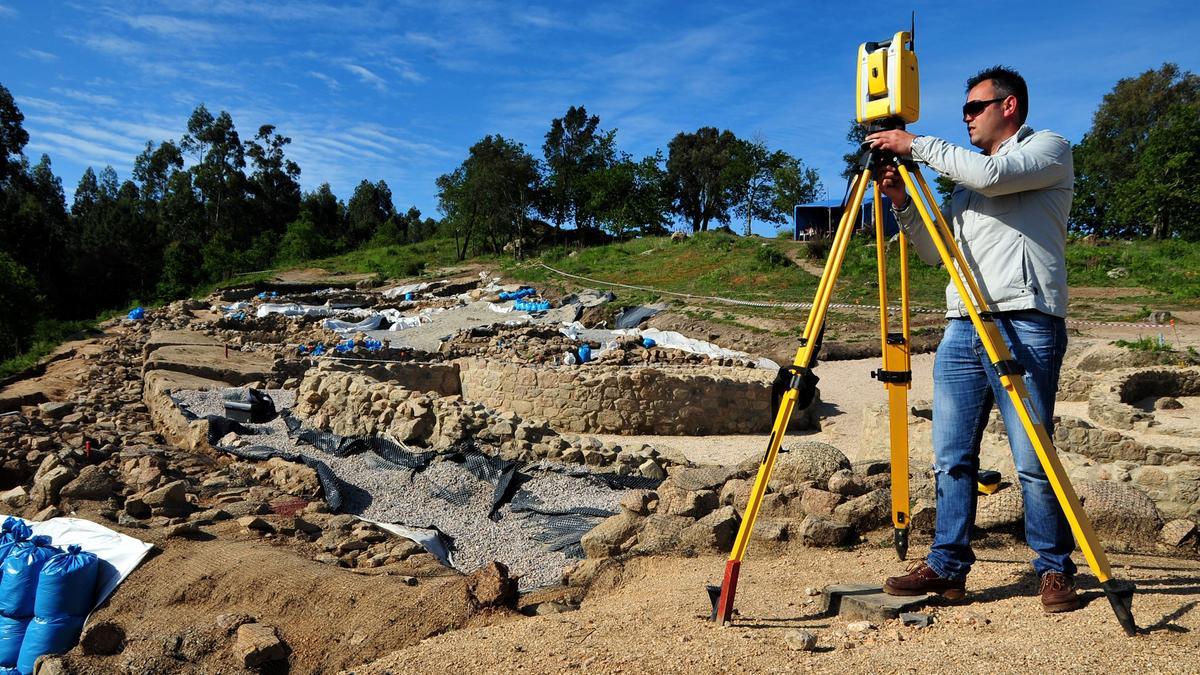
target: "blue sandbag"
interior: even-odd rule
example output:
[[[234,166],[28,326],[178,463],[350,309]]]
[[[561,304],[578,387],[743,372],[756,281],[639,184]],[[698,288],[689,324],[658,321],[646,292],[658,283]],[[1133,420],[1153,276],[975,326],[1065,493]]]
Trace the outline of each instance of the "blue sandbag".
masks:
[[[29,618],[15,619],[0,616],[0,666],[11,667],[17,664],[22,643],[30,620]]]
[[[34,602],[38,584],[38,577],[43,566],[54,556],[62,552],[51,544],[51,537],[37,534],[30,539],[16,544],[0,566],[0,614],[12,618],[31,617],[34,613]]]
[[[25,522],[17,518],[9,516],[0,527],[0,563],[9,555],[11,550],[17,543],[28,540],[32,535],[32,530]]]
[[[82,550],[80,545],[70,545],[67,551],[50,558],[39,573],[34,609],[35,616],[48,618],[55,617],[88,615],[94,605],[96,581],[99,567],[97,555]]]
[[[21,675],[32,675],[37,658],[46,654],[63,654],[70,650],[79,641],[85,616],[67,616],[52,618],[33,617],[29,622],[16,665]]]

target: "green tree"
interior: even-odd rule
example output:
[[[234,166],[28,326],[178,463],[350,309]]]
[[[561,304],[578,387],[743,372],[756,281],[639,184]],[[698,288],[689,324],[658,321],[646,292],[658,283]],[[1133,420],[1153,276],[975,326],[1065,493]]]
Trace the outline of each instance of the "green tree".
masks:
[[[604,229],[618,238],[666,234],[670,209],[666,173],[662,168],[663,158],[660,151],[639,161],[626,154],[606,168],[592,174],[588,181],[589,200],[586,207]]]
[[[385,181],[381,180],[377,183],[372,183],[364,179],[358,185],[346,206],[346,229],[343,245],[345,249],[357,248],[372,238],[381,227],[395,216],[395,209],[392,199],[392,194]]]
[[[0,251],[0,359],[6,359],[20,354],[28,346],[26,341],[32,333],[32,327],[45,311],[40,305],[42,299],[39,294],[37,283],[30,272],[4,251]]]
[[[730,222],[730,210],[735,199],[736,172],[731,167],[741,146],[740,142],[732,132],[711,127],[703,127],[692,133],[679,133],[668,144],[667,177],[673,212],[687,220],[695,233],[706,230],[713,219],[726,224]]]
[[[858,165],[861,154],[861,146],[867,134],[867,128],[856,120],[851,119],[845,140],[853,146],[852,151],[843,155],[844,168],[840,176],[848,181],[859,174],[861,170]]]
[[[786,223],[792,215],[796,205],[812,202],[822,197],[824,190],[817,171],[804,165],[801,160],[785,153],[780,153],[784,155],[778,159],[774,171],[773,191],[771,195],[772,210],[777,217],[769,222]]]
[[[249,189],[252,199],[252,209],[261,228],[272,233],[282,233],[299,214],[301,197],[301,191],[298,181],[301,171],[300,166],[285,156],[284,149],[292,140],[278,133],[273,125],[267,124],[259,127],[257,134],[246,146],[246,154],[250,157],[254,170],[249,179]]]
[[[811,201],[821,191],[820,182],[816,172],[803,166],[800,160],[781,150],[770,151],[763,139],[757,138],[752,141],[740,141],[740,150],[736,153],[731,174],[734,180],[733,213],[745,221],[744,234],[748,237],[752,231],[753,220],[778,224],[787,223],[796,204]]]
[[[246,166],[244,149],[230,115],[223,111],[214,117],[202,103],[194,110],[187,123],[188,132],[181,140],[181,149],[192,154],[195,162],[190,170],[193,174],[193,183],[200,196],[206,218],[203,234],[204,266],[210,278],[224,278],[238,268],[239,249],[248,245],[256,232],[241,219],[245,216],[246,178],[243,170]]]
[[[1111,237],[1150,236],[1154,234],[1155,217],[1142,214],[1136,209],[1119,201],[1133,194],[1122,186],[1134,179],[1143,168],[1142,155],[1155,129],[1162,126],[1174,106],[1192,104],[1200,100],[1200,77],[1167,62],[1160,69],[1147,71],[1136,77],[1120,79],[1110,93],[1106,94],[1094,116],[1092,127],[1074,149],[1075,193],[1070,224],[1077,231]]]
[[[1200,158],[1200,102],[1186,104],[1176,104],[1161,117],[1158,125],[1150,130],[1143,144],[1135,174],[1128,180],[1117,185],[1113,200],[1113,216],[1120,221],[1127,223],[1155,239],[1164,239],[1177,236],[1192,240],[1200,239]]]
[[[204,207],[194,183],[194,174],[189,171],[176,171],[170,176],[165,194],[159,205],[161,237],[164,243],[162,270],[157,287],[157,296],[164,299],[179,297],[186,294],[203,280],[201,249],[204,242],[203,233],[206,226]]]
[[[541,211],[560,228],[569,220],[578,228],[592,226],[593,214],[587,209],[590,198],[587,190],[589,176],[608,167],[614,159],[614,131],[605,132],[599,128],[599,116],[588,115],[585,106],[571,106],[563,117],[554,119],[546,135],[543,150],[547,171],[543,188]]]
[[[499,135],[489,135],[471,147],[467,159],[451,173],[442,175],[437,179],[439,207],[445,216],[444,221],[455,240],[458,259],[463,260],[470,251],[488,250],[499,254],[506,244],[515,240],[519,242],[526,233],[529,214],[538,190],[539,179],[536,160],[527,153],[523,145],[506,139]]]
[[[159,202],[165,197],[172,174],[183,168],[183,156],[181,150],[171,141],[166,141],[157,146],[148,141],[143,152],[134,159],[133,178],[140,186],[141,196],[148,208],[156,208]]]
[[[23,128],[24,117],[15,102],[9,90],[0,84],[0,187],[9,182],[21,173],[21,160],[23,156],[23,150],[29,139],[28,134]]]

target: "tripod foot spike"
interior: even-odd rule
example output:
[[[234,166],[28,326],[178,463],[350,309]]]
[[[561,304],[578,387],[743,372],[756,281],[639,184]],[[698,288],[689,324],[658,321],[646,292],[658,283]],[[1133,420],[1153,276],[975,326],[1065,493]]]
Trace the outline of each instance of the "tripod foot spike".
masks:
[[[1127,636],[1135,636],[1139,630],[1135,622],[1132,610],[1132,600],[1135,589],[1134,583],[1114,579],[1110,579],[1100,584],[1112,607],[1118,621]]]
[[[713,606],[710,620],[722,625],[732,619],[734,598],[736,593],[737,582],[740,569],[740,560],[728,560],[723,581],[720,586],[708,585],[706,589]]]
[[[906,528],[894,528],[894,547],[900,561],[906,560],[909,544],[909,530]]]

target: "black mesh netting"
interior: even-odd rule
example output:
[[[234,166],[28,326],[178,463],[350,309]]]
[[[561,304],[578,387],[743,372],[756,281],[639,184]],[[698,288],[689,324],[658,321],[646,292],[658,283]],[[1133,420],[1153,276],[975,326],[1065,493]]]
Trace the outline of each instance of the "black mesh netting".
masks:
[[[580,542],[583,536],[600,522],[600,519],[581,515],[569,514],[556,516],[535,516],[539,521],[540,530],[532,535],[533,539],[546,546],[549,550],[558,551],[569,557],[578,558],[583,557],[583,551]]]

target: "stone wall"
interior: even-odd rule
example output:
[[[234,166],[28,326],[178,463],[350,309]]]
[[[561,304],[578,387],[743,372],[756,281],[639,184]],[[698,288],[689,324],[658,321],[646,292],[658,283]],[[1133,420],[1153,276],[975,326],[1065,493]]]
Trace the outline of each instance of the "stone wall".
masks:
[[[1129,429],[1148,424],[1153,418],[1153,414],[1129,405],[1149,396],[1191,396],[1200,395],[1200,368],[1168,369],[1153,369],[1116,371],[1105,376],[1098,382],[1088,400],[1089,415],[1099,422],[1118,429]]]
[[[443,396],[457,395],[462,393],[458,366],[454,364],[428,363],[411,362],[367,364],[351,362],[321,361],[320,367],[329,371],[338,372],[360,373],[380,382],[391,382],[412,391],[423,392],[431,392]]]
[[[773,422],[770,413],[771,384],[776,373],[760,369],[715,367],[657,368],[594,365],[576,366],[530,366],[476,358],[465,358],[454,361],[459,365],[463,397],[490,407],[548,421],[557,430],[576,432],[632,434],[693,435],[762,433],[770,430]],[[809,428],[813,425],[809,410],[794,415],[791,429]]]

